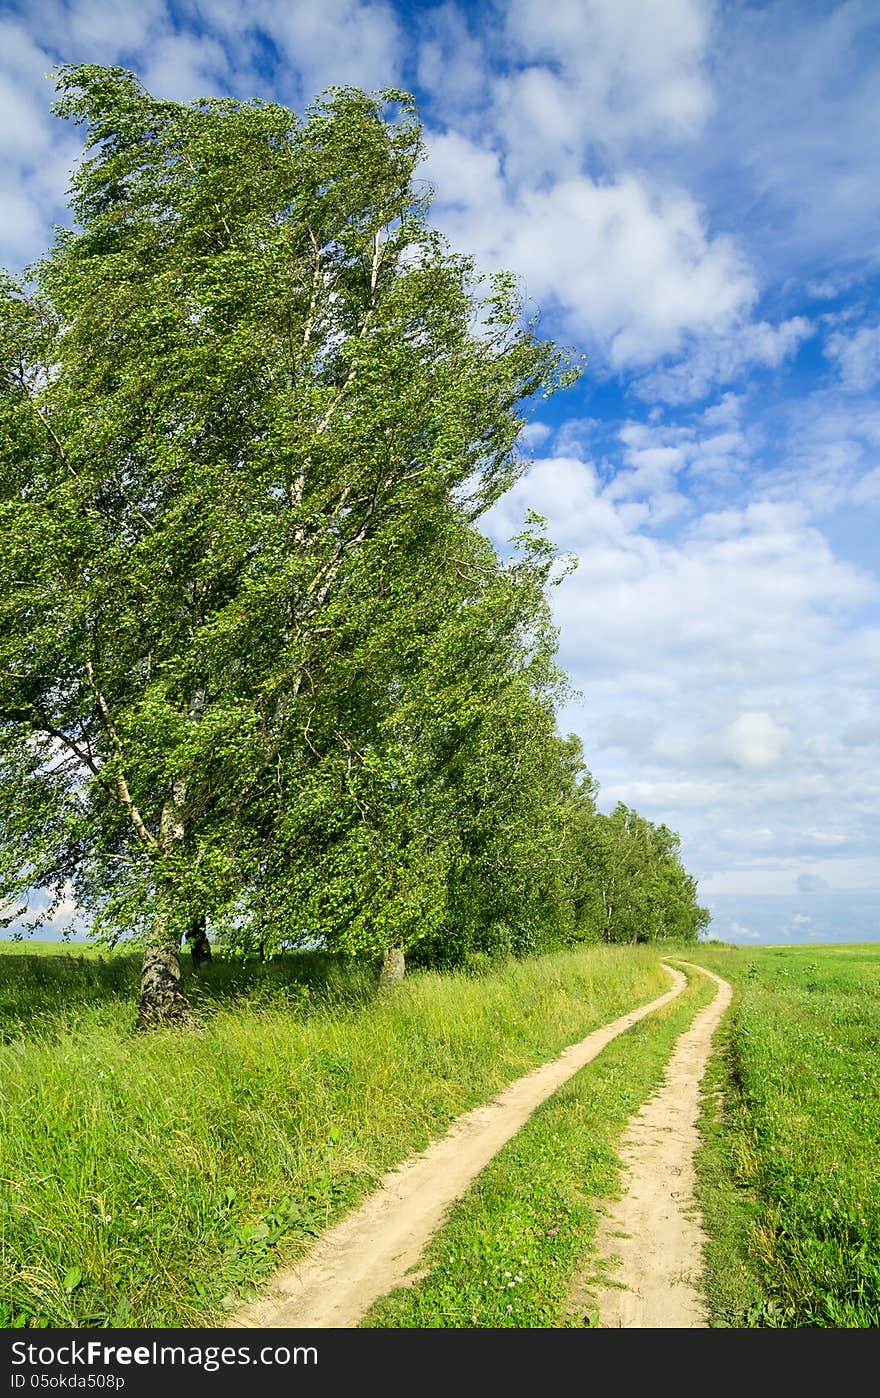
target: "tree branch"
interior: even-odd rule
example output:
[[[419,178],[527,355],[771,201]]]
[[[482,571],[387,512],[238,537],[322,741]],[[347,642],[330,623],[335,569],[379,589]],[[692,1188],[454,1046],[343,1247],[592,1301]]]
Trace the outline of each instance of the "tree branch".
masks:
[[[148,848],[155,851],[159,849],[159,843],[148,829],[130,793],[121,765],[123,754],[122,745],[108,708],[105,697],[95,683],[94,672],[91,660],[86,659],[85,668],[89,686],[94,695],[103,721],[120,766],[115,774],[115,780],[118,800],[127,810],[137,833]]]

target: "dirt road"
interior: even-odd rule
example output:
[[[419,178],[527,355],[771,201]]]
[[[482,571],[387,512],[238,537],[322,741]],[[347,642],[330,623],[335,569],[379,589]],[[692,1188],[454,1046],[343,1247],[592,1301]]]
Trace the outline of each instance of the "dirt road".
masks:
[[[681,972],[667,966],[674,984],[667,993],[599,1029],[566,1050],[557,1058],[514,1082],[489,1103],[459,1117],[447,1135],[385,1177],[377,1190],[359,1207],[321,1237],[312,1252],[293,1267],[277,1274],[269,1294],[239,1310],[227,1323],[230,1327],[353,1328],[375,1300],[406,1281],[450,1204],[461,1197],[472,1180],[548,1096],[603,1049],[612,1039],[680,994],[687,982]]]
[[[600,1257],[618,1262],[603,1269],[615,1285],[604,1285],[584,1277],[571,1293],[574,1311],[598,1312],[600,1328],[707,1328],[707,1319],[699,1288],[704,1238],[694,1198],[694,1153],[698,1145],[699,1091],[711,1048],[711,1039],[732,996],[729,984],[706,970],[702,971],[720,987],[714,1001],[697,1015],[691,1027],[680,1037],[669,1062],[663,1084],[633,1118],[625,1136],[621,1153],[625,1168],[624,1195],[601,1222],[596,1242]]]

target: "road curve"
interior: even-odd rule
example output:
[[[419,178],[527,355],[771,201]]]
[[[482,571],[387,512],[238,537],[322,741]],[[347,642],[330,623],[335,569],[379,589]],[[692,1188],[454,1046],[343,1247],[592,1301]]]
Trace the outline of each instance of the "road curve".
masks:
[[[412,1278],[412,1271],[449,1206],[462,1196],[473,1179],[550,1094],[593,1058],[614,1038],[679,995],[687,984],[685,975],[663,962],[674,982],[670,991],[602,1027],[563,1051],[557,1058],[513,1082],[490,1102],[459,1116],[447,1134],[385,1176],[375,1192],[343,1220],[323,1234],[312,1251],[297,1264],[277,1274],[267,1294],[232,1314],[226,1325],[233,1328],[354,1328],[375,1300]]]

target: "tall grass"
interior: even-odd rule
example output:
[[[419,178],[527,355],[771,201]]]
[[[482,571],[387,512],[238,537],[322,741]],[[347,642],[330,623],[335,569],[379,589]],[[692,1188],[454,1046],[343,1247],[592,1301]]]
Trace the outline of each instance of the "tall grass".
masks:
[[[229,1308],[264,1284],[276,1265],[303,1252],[317,1232],[370,1189],[384,1171],[443,1131],[451,1119],[592,1029],[661,992],[669,984],[655,948],[588,948],[505,965],[479,978],[418,973],[388,996],[376,998],[374,972],[319,957],[291,957],[261,969],[218,963],[187,987],[205,1022],[202,1032],[132,1035],[134,960],[65,964],[65,958],[0,959],[0,980],[8,982],[4,1001],[6,1042],[0,1049],[0,1302],[5,1325],[203,1326],[217,1324]]]
[[[711,1296],[716,1325],[759,1327],[875,1328],[880,1324],[880,1079],[880,945],[733,949],[702,947],[696,959],[730,979],[736,990],[734,1010],[715,1069],[715,1082],[726,1094],[723,1114],[707,1100],[706,1145],[700,1156],[702,1199],[714,1240],[709,1255]]]

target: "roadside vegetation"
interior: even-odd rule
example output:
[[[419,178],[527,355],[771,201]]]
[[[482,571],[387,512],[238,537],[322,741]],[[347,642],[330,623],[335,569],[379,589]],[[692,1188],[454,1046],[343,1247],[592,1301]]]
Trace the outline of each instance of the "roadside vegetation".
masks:
[[[715,1326],[794,1328],[874,1328],[880,1325],[880,1217],[877,1207],[880,1148],[880,1077],[877,1070],[877,1046],[880,1041],[880,948],[877,944],[738,948],[702,944],[696,959],[732,982],[736,996],[707,1080],[703,1122],[705,1142],[699,1158],[700,1196],[709,1235],[708,1292]]]
[[[321,1230],[372,1189],[384,1171],[443,1132],[454,1117],[612,1018],[662,993],[669,984],[655,947],[593,947],[500,964],[479,974],[416,972],[390,995],[377,993],[376,968],[325,956],[294,954],[264,967],[217,961],[185,986],[205,1025],[198,1034],[166,1029],[138,1039],[130,1034],[130,994],[138,963],[131,957],[66,965],[65,957],[3,956],[4,982],[18,985],[0,1061],[0,1324],[31,1326],[202,1326],[222,1323],[225,1311],[263,1287],[276,1266],[303,1253]],[[70,993],[71,970],[82,995]]]

